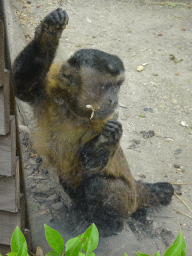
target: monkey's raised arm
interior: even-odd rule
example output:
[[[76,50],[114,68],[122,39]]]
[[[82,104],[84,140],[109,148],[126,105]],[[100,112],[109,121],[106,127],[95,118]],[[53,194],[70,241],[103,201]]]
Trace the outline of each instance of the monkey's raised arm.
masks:
[[[13,85],[15,94],[19,99],[33,103],[43,98],[44,92],[43,81],[47,72],[48,72],[54,58],[61,35],[63,30],[68,23],[68,17],[67,13],[60,8],[59,8],[49,13],[36,29],[35,36],[33,40],[29,43],[16,59],[13,65],[13,73],[14,81]]]

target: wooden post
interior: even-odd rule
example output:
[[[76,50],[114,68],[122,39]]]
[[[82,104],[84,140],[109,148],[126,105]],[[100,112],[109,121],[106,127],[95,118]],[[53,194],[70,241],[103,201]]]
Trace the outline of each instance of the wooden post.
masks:
[[[10,96],[9,77],[9,71],[4,69],[4,28],[3,23],[4,22],[0,21],[0,135],[6,135],[9,131],[9,125],[10,121],[9,117],[10,113]]]
[[[9,116],[10,120],[10,131],[6,136],[0,135],[0,175],[9,176],[9,177],[14,175],[15,173],[15,169],[16,151],[16,133],[15,120],[15,116]]]
[[[24,203],[24,196],[21,201],[20,190],[20,158],[16,154],[16,120],[15,115],[10,116],[10,88],[9,71],[5,69],[4,48],[4,26],[2,21],[0,21],[0,253],[1,251],[1,245],[10,245],[11,237],[13,232],[17,226],[23,229],[25,217],[24,219],[25,210]],[[14,99],[14,94],[12,98]]]
[[[4,68],[4,28],[3,21],[0,20],[0,78],[2,77]],[[0,85],[0,87],[3,85],[1,80]]]

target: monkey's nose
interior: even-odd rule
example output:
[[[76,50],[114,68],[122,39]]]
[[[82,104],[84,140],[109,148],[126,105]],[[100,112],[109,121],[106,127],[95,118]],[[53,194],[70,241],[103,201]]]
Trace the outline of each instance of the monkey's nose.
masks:
[[[118,101],[114,99],[109,99],[109,101],[110,105],[114,106],[118,104]]]

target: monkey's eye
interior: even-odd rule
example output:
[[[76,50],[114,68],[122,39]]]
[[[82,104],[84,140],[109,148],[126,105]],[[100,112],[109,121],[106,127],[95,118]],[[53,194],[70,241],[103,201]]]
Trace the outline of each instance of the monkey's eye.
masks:
[[[112,88],[112,84],[110,83],[106,83],[101,85],[101,90],[106,90],[110,88],[111,86]]]
[[[62,73],[63,77],[67,78],[71,83],[72,81],[72,76],[71,75],[67,75],[63,73],[63,75]]]
[[[122,82],[118,82],[115,87],[115,90],[118,91],[119,91],[119,90],[121,86]]]
[[[118,81],[120,82],[117,82],[116,86],[117,84],[117,87],[120,87],[122,83],[122,81]]]

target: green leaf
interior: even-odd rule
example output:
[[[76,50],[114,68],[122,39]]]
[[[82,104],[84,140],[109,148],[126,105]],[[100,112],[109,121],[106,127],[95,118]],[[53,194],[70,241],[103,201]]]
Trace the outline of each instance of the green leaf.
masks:
[[[55,230],[45,224],[44,223],[45,233],[45,234],[47,241],[52,249],[57,252],[62,253],[64,248],[64,241],[61,235]]]
[[[81,252],[79,252],[79,256],[85,256],[85,254]]]
[[[154,256],[160,256],[159,251],[158,253],[158,250]]]
[[[14,253],[18,253],[19,251],[19,250],[24,243],[26,243],[25,237],[24,236],[18,226],[17,228],[16,226],[15,230],[12,235],[11,242],[11,252]]]
[[[91,253],[86,254],[86,256],[95,256],[95,253],[93,252],[89,252]]]
[[[17,256],[17,253],[14,253],[10,252],[12,253],[8,253],[5,255],[10,256]],[[0,255],[2,256],[1,253]]]
[[[128,256],[125,252],[124,255],[124,256]]]
[[[73,238],[67,241],[65,245],[66,249],[66,251],[68,251],[72,248],[78,245],[78,244],[82,244],[82,238],[76,237],[74,238]]]
[[[173,243],[174,244],[180,241],[181,243],[181,256],[186,256],[186,252],[187,252],[186,248],[186,244],[185,240],[182,235],[182,234],[181,230]]]
[[[49,252],[48,255],[55,256],[61,256],[61,253],[58,252],[53,250],[54,251]]]
[[[181,256],[181,241],[175,243],[167,249],[164,255],[165,256]]]
[[[65,256],[78,256],[78,255],[82,248],[82,235],[79,236],[81,237],[76,237],[69,240],[67,242],[65,245],[66,247]]]
[[[28,255],[27,250],[27,244],[25,241],[22,246],[20,248],[17,254],[17,256],[27,256]]]
[[[94,222],[85,232],[83,237],[83,241],[86,238],[88,238],[83,245],[83,250],[84,250],[86,254],[91,252],[96,249],[97,245],[98,247],[99,237],[98,230],[95,225]]]
[[[79,238],[80,241],[82,241],[82,243],[85,242],[86,239],[83,240],[84,234],[84,233],[76,237]]]

